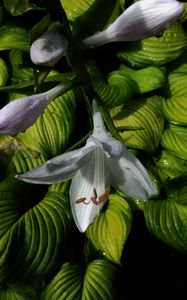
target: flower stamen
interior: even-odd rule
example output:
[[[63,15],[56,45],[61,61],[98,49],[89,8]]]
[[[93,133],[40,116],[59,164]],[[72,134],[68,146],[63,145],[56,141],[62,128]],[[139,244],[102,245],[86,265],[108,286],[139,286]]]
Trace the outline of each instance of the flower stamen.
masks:
[[[99,196],[98,204],[99,204],[107,199],[107,195],[108,196],[110,192],[108,188],[106,188],[104,193]]]

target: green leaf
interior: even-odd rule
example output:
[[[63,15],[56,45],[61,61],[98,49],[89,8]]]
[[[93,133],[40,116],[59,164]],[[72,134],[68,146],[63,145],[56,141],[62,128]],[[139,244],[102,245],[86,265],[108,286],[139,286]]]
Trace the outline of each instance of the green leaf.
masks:
[[[27,129],[24,133],[19,133],[18,138],[22,143],[32,150],[40,153],[48,157],[52,157],[57,155],[61,153],[66,147],[74,127],[75,119],[75,102],[76,94],[72,90],[68,92],[57,98],[47,106],[44,112],[37,120],[34,125]]]
[[[73,263],[64,263],[66,264],[62,265],[61,269],[58,273],[48,285],[43,292],[41,298],[41,300],[72,300],[76,299],[78,300],[82,300],[81,296],[82,292],[82,284],[84,271],[81,265]]]
[[[113,0],[107,1],[109,0],[78,0],[80,1],[74,0],[69,1],[67,0],[60,0],[61,3],[73,28],[73,34],[78,38],[82,38],[92,34],[99,30],[101,30],[108,24],[113,22],[117,17],[119,13],[119,1]],[[105,12],[103,15],[103,10]]]
[[[82,296],[82,300],[96,300],[94,299],[103,300],[114,300],[118,298],[115,289],[114,290],[116,280],[117,270],[115,266],[109,262],[104,260],[94,260],[87,267],[84,279]]]
[[[159,66],[164,64],[177,58],[181,54],[182,54],[186,47],[187,43],[187,35],[183,28],[181,24],[176,24],[164,31],[163,35],[160,37],[153,37],[129,44],[128,47],[126,44],[118,53],[119,59],[123,62],[128,62],[132,67],[143,68],[149,66]]]
[[[170,179],[172,179],[182,174],[183,174],[187,173],[187,162],[184,160],[171,154],[171,153],[165,150],[162,150],[160,154],[153,158],[154,162],[154,168],[161,179],[163,183],[164,182]]]
[[[132,97],[132,95],[136,92],[137,88],[136,84],[131,78],[129,75],[125,74],[125,72],[118,70],[120,71],[114,71],[109,74],[107,78],[107,84],[101,77],[96,79],[97,78],[93,79],[93,86],[96,91],[99,95],[101,99],[107,107],[113,107],[118,106],[123,104]]]
[[[62,193],[52,192],[48,192],[41,201],[44,191],[36,186],[25,184],[17,180],[8,178],[0,184],[0,246],[0,277],[2,281],[6,282],[29,278],[29,280],[42,280],[53,272],[57,262],[61,260],[63,251],[70,229],[72,218],[68,200]]]
[[[28,0],[13,0],[15,1],[8,0],[4,0],[4,5],[7,10],[11,15],[16,16],[22,15],[24,13],[32,9],[37,9],[37,6],[33,3],[32,3]]]
[[[122,65],[120,67],[121,70],[128,75],[136,82],[137,86],[137,91],[140,93],[144,93],[149,92],[162,87],[165,85],[166,78],[165,77],[165,70],[160,68],[154,67],[148,67],[140,70],[136,70],[126,67],[128,66]]]
[[[169,124],[168,126],[169,127],[165,129],[162,136],[161,143],[165,149],[180,158],[187,160],[187,127],[177,126],[173,124]]]
[[[6,83],[8,79],[8,69],[7,65],[3,59],[1,57],[0,60],[0,86],[4,86]]]
[[[4,50],[19,49],[28,52],[30,47],[30,43],[29,36],[27,32],[24,28],[13,25],[5,25],[1,27],[0,28],[0,51]]]
[[[167,198],[170,200],[172,200],[181,204],[187,205],[187,171],[186,173],[182,175],[175,178],[168,183],[165,188],[165,193],[167,194]]]
[[[162,106],[164,115],[167,120],[177,125],[187,125],[187,102],[185,94],[184,96],[181,96],[180,98],[176,96],[169,99],[163,99],[162,102]],[[183,84],[184,88],[185,88],[185,83]]]
[[[114,265],[107,261],[103,260],[94,260],[89,264],[85,270],[82,265],[74,263],[67,263],[62,266],[60,271],[48,285],[43,292],[41,296],[41,300],[96,300],[115,300],[117,296],[114,288],[116,277],[117,270]]]
[[[186,73],[184,69],[186,65],[186,63],[179,68],[179,70],[175,70],[175,71],[170,73],[168,77],[168,87],[166,88],[166,92],[170,95],[168,96],[174,98],[179,98],[186,97],[187,95],[187,70],[186,68]]]
[[[179,204],[171,200],[170,201],[162,200],[164,201],[150,201],[146,203],[144,213],[147,226],[150,231],[157,237],[169,245],[182,251],[187,252],[187,207],[181,204]]]
[[[0,294],[0,300],[35,300],[39,299],[37,296],[35,290],[30,287],[26,285],[20,284],[18,285],[19,284],[15,285],[16,284],[8,286],[7,289],[1,289]]]
[[[111,111],[111,115],[113,119],[114,123],[116,127],[125,126],[131,126],[140,127],[144,129],[133,131],[125,131],[120,134],[124,140],[127,145],[133,148],[141,149],[150,155],[156,150],[159,144],[163,129],[164,125],[164,120],[162,112],[161,103],[161,97],[155,95],[151,97],[145,98],[140,98],[132,99],[129,101],[127,106],[114,108]]]
[[[127,202],[121,197],[117,195],[109,195],[109,204],[106,210],[99,215],[95,220],[93,224],[90,225],[86,232],[87,235],[97,250],[102,251],[105,256],[112,261],[116,263],[120,264],[120,260],[124,245],[129,233],[131,226],[131,218],[132,220],[131,210]]]

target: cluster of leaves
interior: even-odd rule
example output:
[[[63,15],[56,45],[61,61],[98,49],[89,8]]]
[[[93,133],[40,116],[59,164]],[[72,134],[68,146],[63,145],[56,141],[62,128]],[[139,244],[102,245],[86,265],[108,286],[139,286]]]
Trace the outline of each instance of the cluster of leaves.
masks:
[[[138,155],[147,167],[160,193],[157,199],[153,199],[144,204],[135,199],[129,199],[115,190],[109,197],[107,205],[84,235],[79,233],[72,221],[72,216],[69,204],[68,193],[69,183],[55,184],[48,188],[20,182],[14,178],[15,173],[23,173],[40,165],[50,158],[63,152],[90,130],[89,119],[84,107],[85,93],[83,86],[73,88],[48,105],[44,112],[30,128],[14,137],[8,136],[0,136],[0,166],[1,170],[0,195],[0,299],[50,299],[54,300],[69,299],[118,299],[115,283],[124,245],[131,228],[133,210],[139,210],[143,212],[147,228],[159,239],[180,251],[187,252],[187,151],[187,131],[186,124],[187,108],[185,83],[187,79],[187,62],[186,58],[187,34],[185,27],[185,13],[182,17],[183,24],[179,22],[168,29],[161,35],[138,42],[107,45],[99,49],[85,50],[79,47],[78,42],[84,37],[102,29],[119,15],[125,7],[125,1],[113,0],[50,1],[4,0],[0,8],[0,93],[2,101],[1,106],[23,95],[27,95],[47,89],[64,79],[79,77],[83,81],[90,83],[108,109],[115,125],[128,147]],[[53,69],[34,66],[30,60],[29,53],[30,43],[48,28],[49,24],[56,19],[64,24],[64,35],[67,31],[67,19],[70,26],[75,46]]]

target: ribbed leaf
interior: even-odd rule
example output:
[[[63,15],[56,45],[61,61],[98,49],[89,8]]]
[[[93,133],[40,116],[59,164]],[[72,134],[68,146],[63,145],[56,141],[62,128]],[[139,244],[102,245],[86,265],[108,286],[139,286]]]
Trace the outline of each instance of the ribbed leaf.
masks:
[[[75,119],[75,94],[72,90],[59,97],[54,101],[49,104],[46,108],[44,112],[37,120],[34,125],[27,129],[24,133],[20,133],[18,136],[22,143],[32,150],[39,152],[48,157],[51,157],[61,153],[65,147],[66,147],[74,127]]]
[[[187,35],[183,28],[181,24],[176,24],[164,31],[163,35],[160,37],[152,37],[129,45],[129,46],[125,45],[123,49],[118,52],[118,56],[122,62],[128,62],[132,67],[143,68],[150,65],[159,66],[173,60],[183,53],[187,44]]]
[[[7,287],[7,289],[1,289],[0,294],[0,300],[35,300],[39,299],[36,294],[36,293],[32,288],[27,286],[27,285],[20,284],[18,285],[12,285]]]
[[[106,210],[97,217],[92,225],[90,225],[86,232],[88,237],[92,242],[96,249],[102,251],[106,257],[116,263],[120,263],[121,256],[124,245],[129,233],[131,225],[131,211],[129,206],[127,202],[121,197],[117,195],[109,195],[109,204]]]
[[[180,250],[187,252],[187,207],[181,204],[176,203],[173,201],[163,201],[150,201],[146,203],[144,212],[147,225],[149,229],[153,234],[164,242]]]
[[[32,68],[24,67],[24,65],[23,52],[18,49],[14,49],[9,52],[9,60],[11,64],[12,68],[11,81],[12,84],[16,84],[25,82],[33,80],[33,72]]]
[[[72,0],[71,1],[65,0],[60,0],[61,3],[66,13],[69,20],[72,24],[73,28],[73,33],[78,36],[82,38],[94,33],[99,30],[102,30],[108,23],[112,23],[117,17],[119,13],[119,0],[109,0],[111,1],[105,0],[78,0],[80,1]],[[103,11],[105,12],[103,15]]]
[[[162,102],[162,106],[164,115],[167,120],[177,125],[187,125],[187,100],[185,94],[182,98],[182,95],[180,98],[176,96],[169,99],[163,99]],[[185,89],[185,83],[183,86],[184,86]]]
[[[173,155],[169,152],[165,150],[164,150],[157,156],[159,157],[154,157],[154,163],[155,167],[154,168],[163,182],[167,181],[168,179],[172,179],[182,174],[183,174],[187,173],[187,162],[184,160],[177,157]]]
[[[175,98],[183,98],[187,97],[187,70],[186,68],[186,73],[184,69],[186,65],[182,65],[180,69],[182,71],[175,71],[170,73],[168,77],[168,88],[166,89],[170,97]]]
[[[8,12],[14,16],[18,16],[23,14],[25,12],[34,8],[37,8],[37,6],[29,1],[30,0],[13,0],[15,1],[8,0],[4,0],[4,5]]]
[[[164,120],[163,116],[160,102],[161,98],[157,96],[147,98],[133,99],[129,101],[127,106],[115,108],[111,110],[111,115],[114,121],[114,123],[117,127],[126,126],[131,126],[143,128],[141,130],[131,131],[125,131],[122,133],[120,133],[126,144],[134,148],[140,149],[144,151],[149,154],[154,152],[158,146],[162,133],[164,124]]]
[[[30,45],[29,36],[26,30],[23,28],[11,25],[8,25],[0,27],[0,50],[4,50],[19,49],[25,51],[29,51]]]
[[[67,263],[63,265],[60,271],[49,284],[46,288],[42,294],[41,299],[42,300],[74,300],[74,299],[78,300],[82,300],[81,296],[82,292],[82,287],[83,277],[84,273],[82,268],[81,265],[73,263]]]
[[[0,59],[0,86],[4,86],[6,83],[8,79],[8,68],[5,62],[1,57]]]
[[[41,300],[96,300],[113,300],[117,299],[116,294],[114,288],[115,279],[116,275],[116,269],[110,262],[102,260],[95,260],[90,263],[84,272],[83,266],[78,264],[72,263],[67,263],[63,265],[60,271],[50,283],[42,293]]]
[[[68,201],[62,193],[52,192],[48,192],[40,202],[39,201],[42,196],[42,190],[32,185],[24,184],[18,180],[8,179],[0,184],[0,245],[0,276],[1,280],[12,281],[18,278],[30,278],[43,280],[47,276],[53,271],[57,261],[61,258],[64,245],[69,232],[72,218]]]
[[[82,300],[96,300],[94,299],[103,300],[113,300],[118,299],[114,288],[116,279],[117,271],[116,267],[114,265],[107,261],[103,260],[93,260],[88,266],[85,275],[84,279],[82,296]]]
[[[136,82],[137,86],[137,91],[140,93],[144,93],[149,92],[164,86],[166,81],[164,69],[159,68],[155,67],[149,67],[139,70],[131,69],[124,65],[121,65],[120,68],[125,73],[128,75]]]
[[[135,82],[133,81],[129,75],[125,74],[125,72],[121,71],[115,71],[111,73],[110,73],[107,79],[108,83],[106,83],[103,79],[99,78],[93,80],[93,84],[94,88],[99,95],[103,102],[109,107],[113,107],[118,106],[124,104],[127,100],[131,98],[133,94],[137,91],[137,87]]]
[[[186,127],[178,126],[173,125],[175,124],[170,124],[168,128],[165,129],[162,136],[161,143],[163,146],[165,148],[170,152],[180,158],[187,160],[187,129]]]

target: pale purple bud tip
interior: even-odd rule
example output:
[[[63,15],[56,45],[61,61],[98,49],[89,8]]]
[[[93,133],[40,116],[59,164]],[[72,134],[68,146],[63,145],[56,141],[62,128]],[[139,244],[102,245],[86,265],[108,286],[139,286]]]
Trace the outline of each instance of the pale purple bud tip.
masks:
[[[97,33],[83,40],[83,44],[89,47],[99,46],[110,42],[131,41],[135,41],[144,39],[158,34],[169,27],[176,22],[183,12],[185,8],[183,4],[175,0],[141,0],[136,2],[129,7],[105,30]]]
[[[46,32],[36,40],[35,40],[31,46],[30,51],[30,56],[33,63],[38,65],[53,66],[57,63],[56,62],[60,60],[65,53],[67,49],[68,43],[67,41],[60,32],[59,28],[60,24],[56,23],[55,24],[51,26],[47,32]]]
[[[32,125],[44,110],[47,105],[48,105],[50,101],[54,100],[62,91],[64,87],[63,83],[59,85],[48,91],[40,94],[21,98],[13,101],[3,107],[0,111],[0,134],[8,134],[12,135],[25,130]]]

